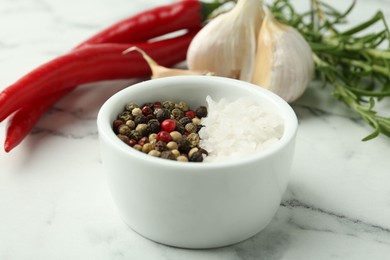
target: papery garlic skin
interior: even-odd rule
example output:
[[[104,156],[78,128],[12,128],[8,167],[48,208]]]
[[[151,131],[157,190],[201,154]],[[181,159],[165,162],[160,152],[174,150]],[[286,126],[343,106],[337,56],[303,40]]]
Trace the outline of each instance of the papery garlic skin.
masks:
[[[246,81],[250,81],[252,77],[255,60],[256,44],[258,34],[263,19],[264,13],[262,6],[263,0],[239,0],[234,8],[228,12],[220,15],[211,21],[195,36],[190,45],[187,54],[187,65],[190,70],[202,70],[212,71],[219,76],[234,78]]]
[[[257,43],[257,50],[252,80],[251,82],[268,89],[277,94],[289,103],[293,102],[301,96],[307,87],[314,74],[314,62],[311,48],[301,34],[292,27],[277,22],[269,11],[265,9],[266,14],[261,27]]]
[[[151,79],[161,78],[166,77],[174,76],[187,75],[200,75],[213,76],[216,74],[215,73],[207,71],[197,71],[193,70],[177,69],[168,68],[160,65],[147,54],[146,52],[139,48],[135,46],[134,46],[127,49],[122,53],[125,54],[129,52],[136,51],[142,55],[142,56],[148,64],[152,72]]]

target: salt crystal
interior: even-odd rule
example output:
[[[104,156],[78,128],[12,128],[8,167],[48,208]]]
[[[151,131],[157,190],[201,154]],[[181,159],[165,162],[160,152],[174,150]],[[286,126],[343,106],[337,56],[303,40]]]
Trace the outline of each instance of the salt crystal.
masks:
[[[229,160],[234,159],[244,158],[253,154],[262,152],[276,143],[282,137],[284,127],[282,118],[278,115],[269,111],[254,100],[249,98],[239,98],[235,100],[228,100],[223,98],[217,102],[213,100],[209,95],[206,99],[208,110],[208,116],[201,119],[201,124],[204,125],[199,132],[200,139],[200,146],[208,151],[209,155],[204,160],[204,162]]]

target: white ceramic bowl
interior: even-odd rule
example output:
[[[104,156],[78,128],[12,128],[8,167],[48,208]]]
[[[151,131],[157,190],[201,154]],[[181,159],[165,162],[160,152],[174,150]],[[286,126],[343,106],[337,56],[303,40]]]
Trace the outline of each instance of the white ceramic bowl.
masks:
[[[178,247],[193,248],[209,248],[230,245],[244,240],[258,233],[271,221],[279,206],[287,185],[294,152],[294,145],[297,128],[297,118],[291,107],[283,100],[269,91],[245,82],[226,78],[205,76],[179,76],[145,81],[131,86],[119,92],[106,101],[99,112],[97,121],[100,143],[101,157],[111,193],[122,218],[131,228],[143,236],[160,243]],[[112,122],[123,109],[125,104],[131,102],[142,104],[148,102],[169,100],[178,101],[185,101],[192,107],[206,104],[206,95],[210,95],[215,100],[222,98],[235,99],[239,97],[251,97],[268,106],[284,119],[284,134],[280,141],[262,153],[238,160],[221,162],[185,163],[157,158],[142,153],[128,146],[116,137],[112,129]]]

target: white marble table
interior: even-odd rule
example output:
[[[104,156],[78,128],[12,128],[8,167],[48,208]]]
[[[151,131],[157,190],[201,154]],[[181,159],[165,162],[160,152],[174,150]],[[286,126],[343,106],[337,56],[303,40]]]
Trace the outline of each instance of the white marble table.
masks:
[[[151,242],[132,231],[121,221],[108,191],[101,168],[95,120],[99,107],[112,93],[133,82],[125,81],[108,84],[91,84],[80,88],[56,105],[39,123],[27,140],[9,154],[0,151],[0,260],[27,259],[224,259],[390,259],[390,139],[382,136],[368,142],[359,141],[372,131],[341,104],[330,97],[330,89],[322,89],[313,84],[301,99],[293,105],[300,121],[296,153],[289,186],[275,218],[263,232],[244,242],[228,247],[210,250],[189,250],[173,248]],[[160,4],[171,2],[167,0],[84,0],[80,1],[72,0],[0,0],[0,90],[36,66],[67,51],[91,34],[123,17]],[[350,17],[352,23],[371,16],[379,9],[384,10],[390,22],[390,0],[360,0]],[[380,111],[390,116],[390,101],[380,104]],[[4,141],[6,123],[0,123],[0,143]],[[343,7],[349,3],[332,0],[332,4]],[[301,6],[307,5],[310,1],[296,1]]]

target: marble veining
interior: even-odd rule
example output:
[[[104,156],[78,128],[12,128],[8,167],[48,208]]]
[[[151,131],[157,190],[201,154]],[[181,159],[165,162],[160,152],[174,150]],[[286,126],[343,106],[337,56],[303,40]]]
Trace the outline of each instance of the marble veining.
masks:
[[[56,104],[40,121],[26,140],[10,154],[0,151],[0,260],[29,259],[204,259],[212,260],[303,259],[390,259],[390,139],[382,136],[368,142],[360,141],[373,130],[341,103],[332,98],[330,87],[321,88],[321,83],[313,82],[303,96],[292,105],[299,119],[299,128],[296,147],[296,156],[292,169],[289,185],[274,219],[262,232],[247,240],[232,246],[208,250],[188,250],[161,245],[142,237],[124,224],[120,218],[109,194],[101,167],[97,138],[96,117],[98,110],[106,99],[117,91],[142,79],[120,81],[92,83],[80,87]],[[163,0],[132,1],[120,0],[83,1],[35,0],[0,0],[0,89],[4,88],[35,67],[73,48],[77,43],[113,22],[142,10],[173,1]],[[355,24],[373,16],[380,8],[390,22],[390,0],[360,0],[350,16],[350,23]],[[378,104],[379,113],[390,116],[390,100]],[[351,1],[327,1],[342,10],[346,8]],[[300,10],[307,9],[309,1],[293,1]],[[6,122],[1,122],[0,127],[0,141],[4,141]],[[380,29],[382,25],[378,23],[373,30]]]

